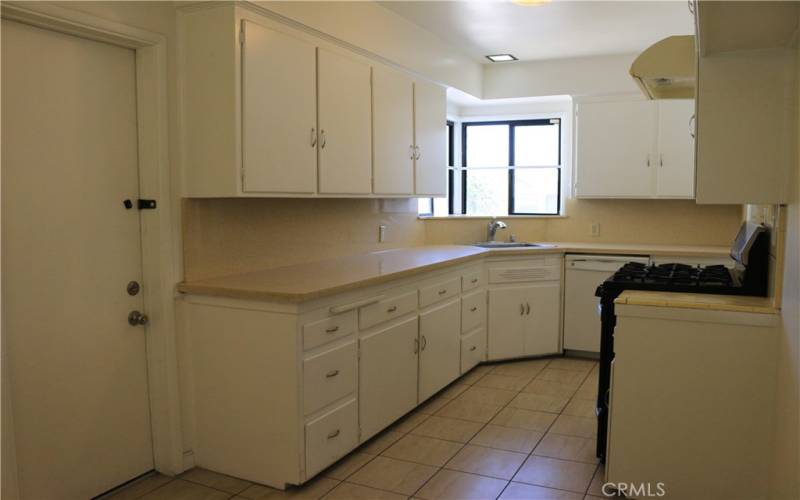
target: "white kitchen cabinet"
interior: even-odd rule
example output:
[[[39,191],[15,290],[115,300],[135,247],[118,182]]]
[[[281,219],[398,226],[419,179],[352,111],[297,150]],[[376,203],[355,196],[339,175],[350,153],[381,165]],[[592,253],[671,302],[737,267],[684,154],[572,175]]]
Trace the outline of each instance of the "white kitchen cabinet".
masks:
[[[375,65],[373,69],[372,79],[373,91],[373,189],[376,194],[414,194],[414,107],[413,82],[411,78],[399,72],[382,65]]]
[[[314,193],[316,187],[317,152],[316,145],[316,48],[313,44],[248,21],[242,21],[242,33],[248,43],[242,47],[242,180],[244,192]]]
[[[481,327],[462,336],[461,343],[461,372],[462,374],[467,372],[480,363],[486,360],[486,331],[485,327]]]
[[[415,194],[420,195],[428,195],[438,197],[447,196],[447,152],[446,123],[446,92],[444,88],[438,85],[417,80],[414,84],[414,106],[415,168]]]
[[[336,52],[320,48],[318,52],[318,81],[319,95],[318,102],[319,124],[319,192],[325,194],[368,194],[372,191],[371,130],[371,69],[369,65]]]
[[[460,354],[461,350],[460,337],[461,332],[460,323],[461,316],[460,297],[420,313],[419,338],[420,351],[419,366],[419,402],[424,401],[457,378],[460,373]]]
[[[689,121],[693,112],[693,100],[665,100],[653,101],[582,102],[577,106],[575,195],[580,198],[692,198],[694,194],[694,145],[689,130]]]
[[[676,99],[658,101],[658,138],[657,142],[658,160],[658,165],[656,169],[656,198],[694,198],[695,173],[694,166],[694,142],[690,130],[691,121],[694,114],[694,100]]]
[[[415,407],[417,402],[418,351],[419,347],[417,317],[415,316],[397,324],[360,338],[361,353],[359,378],[360,422],[363,440],[372,436]]]
[[[561,351],[561,333],[560,328],[561,306],[561,256],[549,256],[533,259],[512,259],[489,263],[487,355],[489,360],[494,360],[557,353]]]

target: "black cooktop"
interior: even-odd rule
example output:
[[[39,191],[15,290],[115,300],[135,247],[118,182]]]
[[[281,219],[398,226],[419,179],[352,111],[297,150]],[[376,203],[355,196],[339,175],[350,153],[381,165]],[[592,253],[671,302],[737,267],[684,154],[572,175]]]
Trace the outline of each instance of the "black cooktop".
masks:
[[[629,262],[619,269],[604,285],[618,285],[627,289],[646,289],[670,291],[688,291],[714,293],[738,293],[740,287],[733,271],[723,265],[699,266],[692,266],[685,264],[674,263],[655,265],[651,265],[635,262]]]

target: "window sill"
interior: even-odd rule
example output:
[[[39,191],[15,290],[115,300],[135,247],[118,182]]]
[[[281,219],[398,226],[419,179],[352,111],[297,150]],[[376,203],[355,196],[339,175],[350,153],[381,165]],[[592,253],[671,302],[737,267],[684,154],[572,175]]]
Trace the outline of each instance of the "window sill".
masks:
[[[418,216],[418,219],[425,220],[454,220],[475,219],[479,220],[482,219],[486,220],[499,219],[554,219],[567,218],[567,215],[560,214],[558,215],[512,215],[490,216],[460,215],[434,216]]]

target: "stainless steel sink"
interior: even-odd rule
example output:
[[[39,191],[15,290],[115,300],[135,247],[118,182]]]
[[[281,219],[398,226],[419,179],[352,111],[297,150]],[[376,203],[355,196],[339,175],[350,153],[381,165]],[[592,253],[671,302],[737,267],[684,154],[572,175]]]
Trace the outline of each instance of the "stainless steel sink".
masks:
[[[552,247],[555,245],[549,244],[536,243],[522,242],[509,242],[494,241],[490,242],[482,242],[474,243],[473,246],[484,248],[515,248],[532,247],[545,248]]]

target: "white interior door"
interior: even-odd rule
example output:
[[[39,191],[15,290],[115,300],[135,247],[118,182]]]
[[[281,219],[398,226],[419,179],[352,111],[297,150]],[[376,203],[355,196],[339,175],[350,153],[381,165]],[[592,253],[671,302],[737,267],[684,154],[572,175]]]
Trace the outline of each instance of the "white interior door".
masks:
[[[658,102],[658,145],[659,153],[657,175],[657,193],[658,197],[681,198],[694,198],[695,171],[694,152],[694,140],[690,134],[690,120],[694,112],[694,100],[662,100]]]
[[[3,332],[8,349],[3,362],[8,361],[20,491],[24,498],[90,498],[153,468],[144,327],[128,325],[128,312],[143,308],[142,292],[130,296],[125,287],[131,281],[141,282],[140,216],[135,206],[138,194],[136,82],[135,53],[131,50],[3,20],[2,25],[2,281]],[[125,209],[123,200],[132,200],[135,208]]]
[[[369,194],[372,189],[371,102],[371,69],[369,65],[334,52],[318,48],[319,128],[319,192],[327,194]]]
[[[419,402],[424,401],[458,377],[460,373],[460,299],[456,299],[420,314]]]
[[[416,316],[366,336],[360,340],[361,357],[359,364],[359,409],[362,442],[378,432],[415,407],[417,402],[418,350],[417,338],[418,334],[418,320]]]
[[[654,170],[657,164],[655,149],[657,118],[656,104],[650,101],[580,103],[578,106],[576,144],[576,164],[577,176],[576,193],[578,197],[639,198],[651,197],[654,193]]]
[[[413,132],[413,84],[410,78],[387,67],[378,65],[373,68],[373,159],[374,192],[378,194],[414,194]]]
[[[444,88],[434,84],[416,81],[414,85],[415,115],[415,140],[417,148],[415,166],[415,193],[435,196],[447,196],[447,176],[446,93]]]
[[[242,48],[242,111],[243,115],[242,146],[244,175],[242,188],[244,192],[314,193],[316,189],[317,162],[316,83],[316,47],[310,43],[248,21],[243,21],[245,43]]]

